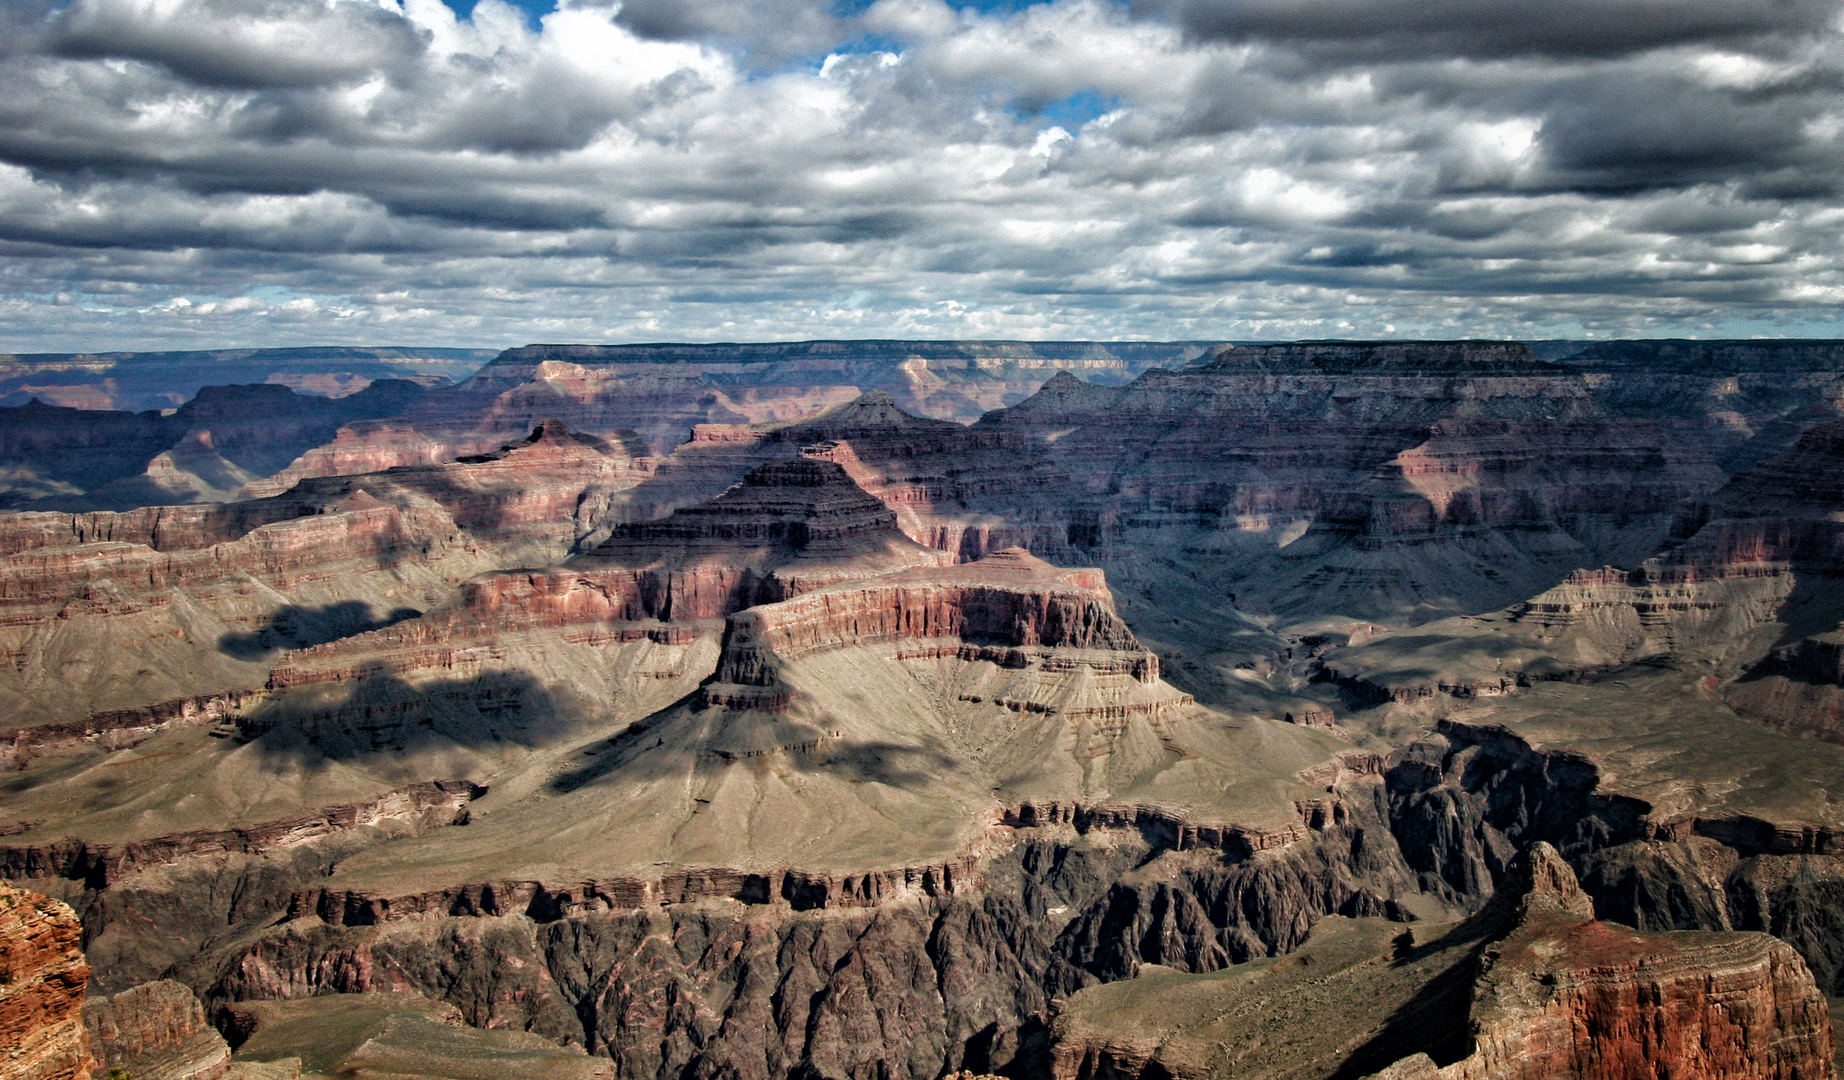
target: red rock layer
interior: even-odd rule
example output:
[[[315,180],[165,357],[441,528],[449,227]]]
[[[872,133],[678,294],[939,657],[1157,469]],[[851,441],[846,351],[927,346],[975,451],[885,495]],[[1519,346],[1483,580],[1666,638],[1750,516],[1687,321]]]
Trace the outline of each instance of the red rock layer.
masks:
[[[1332,609],[1367,618],[1420,619],[1448,610],[1486,610],[1529,594],[1518,585],[1595,560],[1637,560],[1657,542],[1673,506],[1713,488],[1722,478],[1707,456],[1672,442],[1655,423],[1610,417],[1593,400],[1584,376],[1537,361],[1520,347],[1436,343],[1362,349],[1328,346],[1227,350],[1214,362],[1176,371],[1152,370],[1125,387],[1096,387],[1059,375],[1032,398],[975,425],[1033,435],[1084,495],[1070,510],[1071,542],[1132,550],[1172,546],[1174,530],[1186,530],[1178,558],[1217,578],[1253,575],[1236,589],[1245,602],[1318,616]],[[1310,530],[1309,542],[1287,552],[1273,574],[1263,573],[1248,556],[1291,544]],[[1436,544],[1427,555],[1376,553]]]
[[[1834,1045],[1827,1005],[1804,962],[1791,947],[1764,934],[1696,932],[1650,934],[1581,918],[1586,899],[1555,852],[1539,850],[1531,857],[1538,867],[1550,867],[1557,882],[1540,889],[1517,928],[1487,951],[1472,1010],[1476,1047],[1471,1056],[1440,1071],[1441,1080],[1624,1080],[1636,1076],[1802,1080],[1833,1076]]]
[[[263,499],[284,493],[306,478],[370,474],[396,468],[437,466],[459,457],[490,453],[505,440],[497,433],[456,440],[441,440],[424,433],[406,420],[364,420],[340,427],[332,441],[307,451],[278,473],[246,484],[239,494],[244,499]]]
[[[48,618],[69,603],[75,611],[129,611],[162,604],[172,588],[226,583],[252,574],[277,589],[339,576],[356,560],[384,568],[399,561],[428,562],[433,554],[477,544],[536,545],[560,555],[605,511],[613,490],[638,479],[632,462],[599,441],[578,437],[553,423],[540,426],[529,438],[498,453],[439,466],[398,469],[372,475],[307,480],[276,498],[214,507],[157,508],[122,514],[22,515],[0,518],[0,549],[13,553],[0,560],[0,625],[28,623]]]
[[[799,455],[840,464],[860,487],[889,506],[905,536],[968,561],[1005,547],[1021,546],[1048,557],[1068,551],[1067,476],[1022,433],[974,427],[904,413],[890,393],[872,391],[822,412],[788,422],[750,425],[698,424],[691,440],[664,464],[645,499],[637,493],[621,512],[631,520],[657,516],[730,480],[756,462]]]
[[[1836,648],[1831,635],[1817,635],[1763,657],[1749,635],[1780,618],[1788,603],[1824,602],[1831,581],[1844,572],[1844,483],[1844,422],[1807,431],[1790,452],[1736,476],[1711,498],[1683,509],[1673,527],[1674,540],[1662,553],[1632,569],[1577,570],[1562,584],[1511,609],[1513,620],[1546,636],[1596,641],[1603,667],[1656,653],[1678,653],[1715,661],[1723,674],[1747,674],[1724,694],[1740,710],[1793,733],[1839,738]]]
[[[750,609],[729,617],[717,682],[760,686],[773,684],[776,664],[824,649],[907,639],[954,638],[974,642],[1062,649],[1129,651],[1147,658],[1138,676],[1144,683],[1158,680],[1157,660],[1144,650],[1113,608],[1101,570],[1060,570],[1014,548],[959,567],[917,571],[809,593],[779,603]]]
[[[88,1049],[82,1019],[83,997],[90,970],[80,949],[81,925],[71,909],[61,901],[18,889],[0,881],[0,1080],[88,1080],[94,1061]]]
[[[693,423],[747,424],[793,420],[869,391],[886,391],[910,413],[964,421],[1027,397],[1051,372],[1067,370],[1110,381],[1123,381],[1154,363],[1180,363],[1203,352],[1200,346],[1175,343],[825,341],[734,345],[532,346],[506,351],[458,389],[433,395],[415,415],[421,428],[443,419],[457,431],[516,428],[544,416],[558,416],[579,430],[604,433],[616,426],[633,428],[662,450],[682,442]]]
[[[806,458],[764,463],[719,497],[656,521],[618,525],[610,538],[591,552],[550,569],[491,573],[463,584],[461,600],[453,608],[339,642],[299,651],[271,672],[270,688],[350,679],[371,670],[407,671],[454,665],[461,654],[496,649],[492,639],[509,632],[547,628],[579,628],[572,639],[600,643],[646,640],[684,645],[725,616],[755,604],[775,602],[840,580],[947,561],[945,557],[912,544],[897,530],[895,514],[861,490],[838,464]]]

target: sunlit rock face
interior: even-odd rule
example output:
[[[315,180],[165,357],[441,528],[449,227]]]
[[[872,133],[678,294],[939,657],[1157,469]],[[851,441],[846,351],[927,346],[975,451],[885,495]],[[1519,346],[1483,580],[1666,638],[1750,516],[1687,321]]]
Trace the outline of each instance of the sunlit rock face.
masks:
[[[61,901],[0,883],[0,1046],[0,1076],[12,1080],[87,1080],[96,1063],[89,1050],[83,1023],[83,998],[91,971],[79,947],[81,927],[72,910]]]

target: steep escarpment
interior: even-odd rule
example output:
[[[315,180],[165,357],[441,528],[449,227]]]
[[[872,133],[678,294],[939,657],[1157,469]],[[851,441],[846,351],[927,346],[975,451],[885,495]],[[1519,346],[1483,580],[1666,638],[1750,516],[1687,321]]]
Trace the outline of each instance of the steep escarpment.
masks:
[[[190,989],[173,980],[161,980],[128,989],[112,996],[92,995],[83,1005],[83,1019],[99,1068],[149,1080],[218,1080],[230,1074],[231,1049],[215,1029],[208,1025],[202,1005]]]
[[[34,401],[16,408],[0,408],[0,462],[7,478],[0,482],[0,505],[10,509],[81,510],[228,501],[250,480],[277,472],[297,455],[332,438],[342,424],[395,415],[413,406],[426,390],[422,384],[404,380],[382,380],[338,399],[294,392],[282,385],[205,386],[176,410],[123,413],[104,409],[58,408]]]
[[[1299,951],[1279,961],[1261,961],[1203,977],[1161,972],[1081,991],[1058,1016],[1052,1039],[1053,1075],[1064,1078],[1157,1076],[1187,1078],[1377,1076],[1426,1080],[1624,1077],[1665,1069],[1682,1077],[1802,1077],[1831,1075],[1833,1052],[1828,1010],[1797,954],[1764,934],[1644,934],[1594,920],[1594,908],[1554,849],[1540,843],[1518,861],[1492,905],[1466,923],[1405,933],[1377,922],[1329,920]],[[1237,1037],[1254,1028],[1260,1039]]]
[[[858,486],[880,500],[895,514],[901,531],[917,542],[970,560],[1007,546],[1022,546],[1048,558],[1067,556],[1069,527],[1067,476],[1023,434],[913,415],[900,409],[891,393],[872,391],[799,419],[752,424],[700,424],[649,481],[626,494],[613,513],[624,522],[652,520],[722,490],[758,463],[800,456],[839,463]]]
[[[493,573],[465,583],[457,602],[436,612],[382,629],[301,651],[270,673],[271,688],[346,681],[371,673],[407,674],[484,663],[491,669],[509,656],[516,665],[521,633],[538,633],[554,648],[609,649],[639,642],[680,650],[715,630],[717,620],[753,604],[771,602],[837,581],[944,562],[946,557],[906,540],[886,506],[860,489],[838,465],[806,458],[762,464],[719,497],[655,521],[617,525],[606,542],[553,568]]]
[[[1437,623],[1408,634],[1385,635],[1325,658],[1329,674],[1404,701],[1430,692],[1501,693],[1534,679],[1576,678],[1650,660],[1707,670],[1737,710],[1795,733],[1822,735],[1835,729],[1835,682],[1826,641],[1844,620],[1836,584],[1844,569],[1844,533],[1835,519],[1844,501],[1837,478],[1844,463],[1844,429],[1834,422],[1811,429],[1787,452],[1738,475],[1710,495],[1680,506],[1660,552],[1629,569],[1577,570],[1553,587],[1496,614]]]
[[[601,433],[611,421],[639,431],[662,450],[682,442],[693,423],[750,423],[791,420],[871,391],[885,391],[910,413],[964,421],[1028,396],[1049,374],[1066,369],[1107,381],[1124,381],[1155,364],[1179,364],[1202,353],[1202,345],[1183,343],[819,341],[723,345],[661,344],[620,346],[536,345],[504,352],[455,391],[431,401],[428,414],[468,415],[470,422],[528,425],[541,416],[558,416],[578,429]]]
[[[73,515],[20,514],[0,522],[0,643],[14,663],[0,681],[16,721],[56,719],[262,683],[271,654],[387,625],[448,600],[459,581],[499,565],[553,562],[603,513],[613,492],[633,482],[632,462],[602,443],[548,424],[500,452],[446,465],[305,481],[281,496],[237,504]]]
[[[10,1080],[87,1080],[95,1063],[88,1049],[82,1019],[83,998],[90,971],[78,946],[81,925],[63,902],[0,883],[0,1039],[8,1049],[0,1055],[0,1075]]]
[[[1644,556],[1662,538],[1679,501],[1715,488],[1723,477],[1706,457],[1669,439],[1655,424],[1611,416],[1594,401],[1583,375],[1538,361],[1521,346],[1493,343],[1407,343],[1400,345],[1308,345],[1224,348],[1183,371],[1151,371],[1128,386],[1103,389],[1059,375],[1027,402],[984,418],[978,426],[1033,435],[1081,490],[1070,532],[1123,580],[1132,572],[1161,606],[1186,612],[1180,622],[1221,623],[1238,607],[1295,621],[1338,616],[1401,625],[1455,612],[1488,610],[1536,591],[1576,567]],[[1135,552],[1162,551],[1176,572],[1134,572]]]
[[[1613,413],[1657,422],[1683,443],[1709,445],[1726,471],[1739,472],[1786,451],[1807,427],[1837,418],[1844,395],[1844,350],[1836,340],[1670,340],[1594,342],[1557,362],[1587,374],[1595,398]]]

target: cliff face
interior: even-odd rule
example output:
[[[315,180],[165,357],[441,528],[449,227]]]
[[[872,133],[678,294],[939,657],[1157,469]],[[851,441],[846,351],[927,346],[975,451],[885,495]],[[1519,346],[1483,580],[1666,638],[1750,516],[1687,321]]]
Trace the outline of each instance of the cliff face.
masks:
[[[1026,397],[1052,372],[1071,369],[1092,378],[1121,382],[1156,364],[1177,364],[1202,353],[1202,346],[1182,343],[827,341],[744,345],[533,346],[506,351],[438,405],[443,411],[471,413],[479,421],[528,425],[541,415],[557,415],[579,430],[603,432],[611,421],[638,430],[662,450],[681,443],[693,423],[749,423],[792,420],[873,390],[889,392],[910,413],[964,421]],[[560,399],[570,411],[556,412]]]
[[[1763,934],[1645,934],[1592,920],[1594,908],[1554,849],[1539,844],[1520,871],[1530,883],[1517,926],[1485,951],[1472,1009],[1475,1049],[1467,1058],[1441,1070],[1442,1080],[1519,1080],[1558,1077],[1604,1080],[1663,1070],[1685,1077],[1821,1078],[1832,1074],[1834,1050],[1828,1008],[1806,965],[1790,947]]]
[[[1648,659],[1703,666],[1713,674],[1711,684],[1735,710],[1789,733],[1837,740],[1840,697],[1835,637],[1844,615],[1836,584],[1844,569],[1844,528],[1836,518],[1844,504],[1844,425],[1832,422],[1809,429],[1790,450],[1737,475],[1712,494],[1680,505],[1658,553],[1632,567],[1574,571],[1559,583],[1487,619],[1445,621],[1415,635],[1388,635],[1326,657],[1325,668],[1334,676],[1404,701],[1441,692],[1464,696],[1506,692],[1539,679],[1578,678]],[[1490,675],[1477,669],[1481,650],[1493,656]]]
[[[1538,361],[1520,346],[1477,343],[1234,347],[1183,371],[1151,371],[1123,388],[1096,387],[1059,375],[1026,402],[984,418],[978,426],[1032,435],[1082,491],[1069,532],[1121,577],[1143,551],[1162,551],[1189,577],[1226,583],[1238,606],[1296,619],[1329,612],[1400,626],[1463,610],[1488,610],[1537,591],[1574,567],[1640,559],[1663,537],[1678,501],[1716,488],[1723,478],[1706,456],[1669,438],[1656,424],[1610,415],[1595,402],[1584,375]]]
[[[547,564],[565,555],[605,512],[614,493],[638,481],[635,460],[605,443],[543,424],[526,439],[494,453],[444,465],[397,469],[367,476],[306,479],[282,496],[221,506],[144,509],[125,513],[23,514],[0,518],[0,653],[15,659],[0,679],[22,698],[18,719],[60,720],[147,702],[122,698],[124,669],[143,673],[136,693],[175,699],[262,683],[273,652],[339,638],[395,622],[450,599],[460,581],[500,564]],[[74,685],[65,679],[53,694],[41,671],[74,653],[88,656]]]
[[[342,424],[393,415],[412,407],[426,387],[406,380],[382,380],[340,398],[294,393],[285,385],[202,386],[193,399],[168,412],[123,413],[101,408],[57,408],[34,402],[14,408],[0,407],[0,464],[6,465],[6,479],[0,482],[0,506],[46,510],[116,508],[232,500],[245,482],[280,470],[296,456],[331,439]]]
[[[221,1035],[207,1023],[202,1004],[188,987],[168,979],[138,986],[109,997],[94,996],[83,1004],[83,1020],[99,1070],[119,1070],[142,1080],[220,1080],[231,1072],[231,1050]]]
[[[90,972],[79,946],[81,927],[69,907],[62,902],[0,883],[0,1046],[0,1076],[10,1080],[88,1080],[95,1063],[87,1047],[82,1018],[83,995]]]
[[[492,573],[464,583],[458,601],[438,611],[385,628],[297,652],[269,674],[272,688],[352,679],[360,672],[386,671],[399,675],[436,668],[452,668],[466,656],[501,655],[508,634],[529,631],[562,631],[568,643],[604,646],[647,641],[672,647],[687,645],[714,628],[715,621],[754,604],[772,602],[841,580],[945,562],[947,557],[908,541],[897,528],[895,514],[861,489],[835,463],[801,458],[761,464],[719,497],[654,521],[615,525],[609,539],[582,555],[549,569]]]
[[[1053,1076],[1066,1080],[1112,1076],[1197,1078],[1362,1075],[1399,1080],[1519,1080],[1628,1077],[1661,1073],[1689,1078],[1832,1076],[1833,1050],[1828,1009],[1804,964],[1788,946],[1762,934],[1641,933],[1594,920],[1594,907],[1554,848],[1539,842],[1513,867],[1492,905],[1469,921],[1449,928],[1398,933],[1372,923],[1331,921],[1290,958],[1206,976],[1151,974],[1075,994],[1057,1020],[1052,1041]],[[1234,1038],[1254,1026],[1263,1033],[1257,1041]]]

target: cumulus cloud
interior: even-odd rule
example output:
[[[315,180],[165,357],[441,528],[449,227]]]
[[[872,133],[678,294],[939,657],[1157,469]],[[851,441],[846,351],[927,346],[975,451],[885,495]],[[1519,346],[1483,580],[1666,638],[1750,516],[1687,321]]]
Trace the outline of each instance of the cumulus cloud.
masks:
[[[1077,336],[1195,338],[1386,335],[1834,332],[1844,300],[1844,66],[1837,0],[1720,4],[1698,0],[1169,0],[1060,0],[969,8],[928,0],[839,5],[826,0],[570,0],[535,22],[503,0],[479,0],[465,19],[437,0],[17,0],[0,19],[0,348],[335,341],[513,344],[529,341],[828,336]]]

